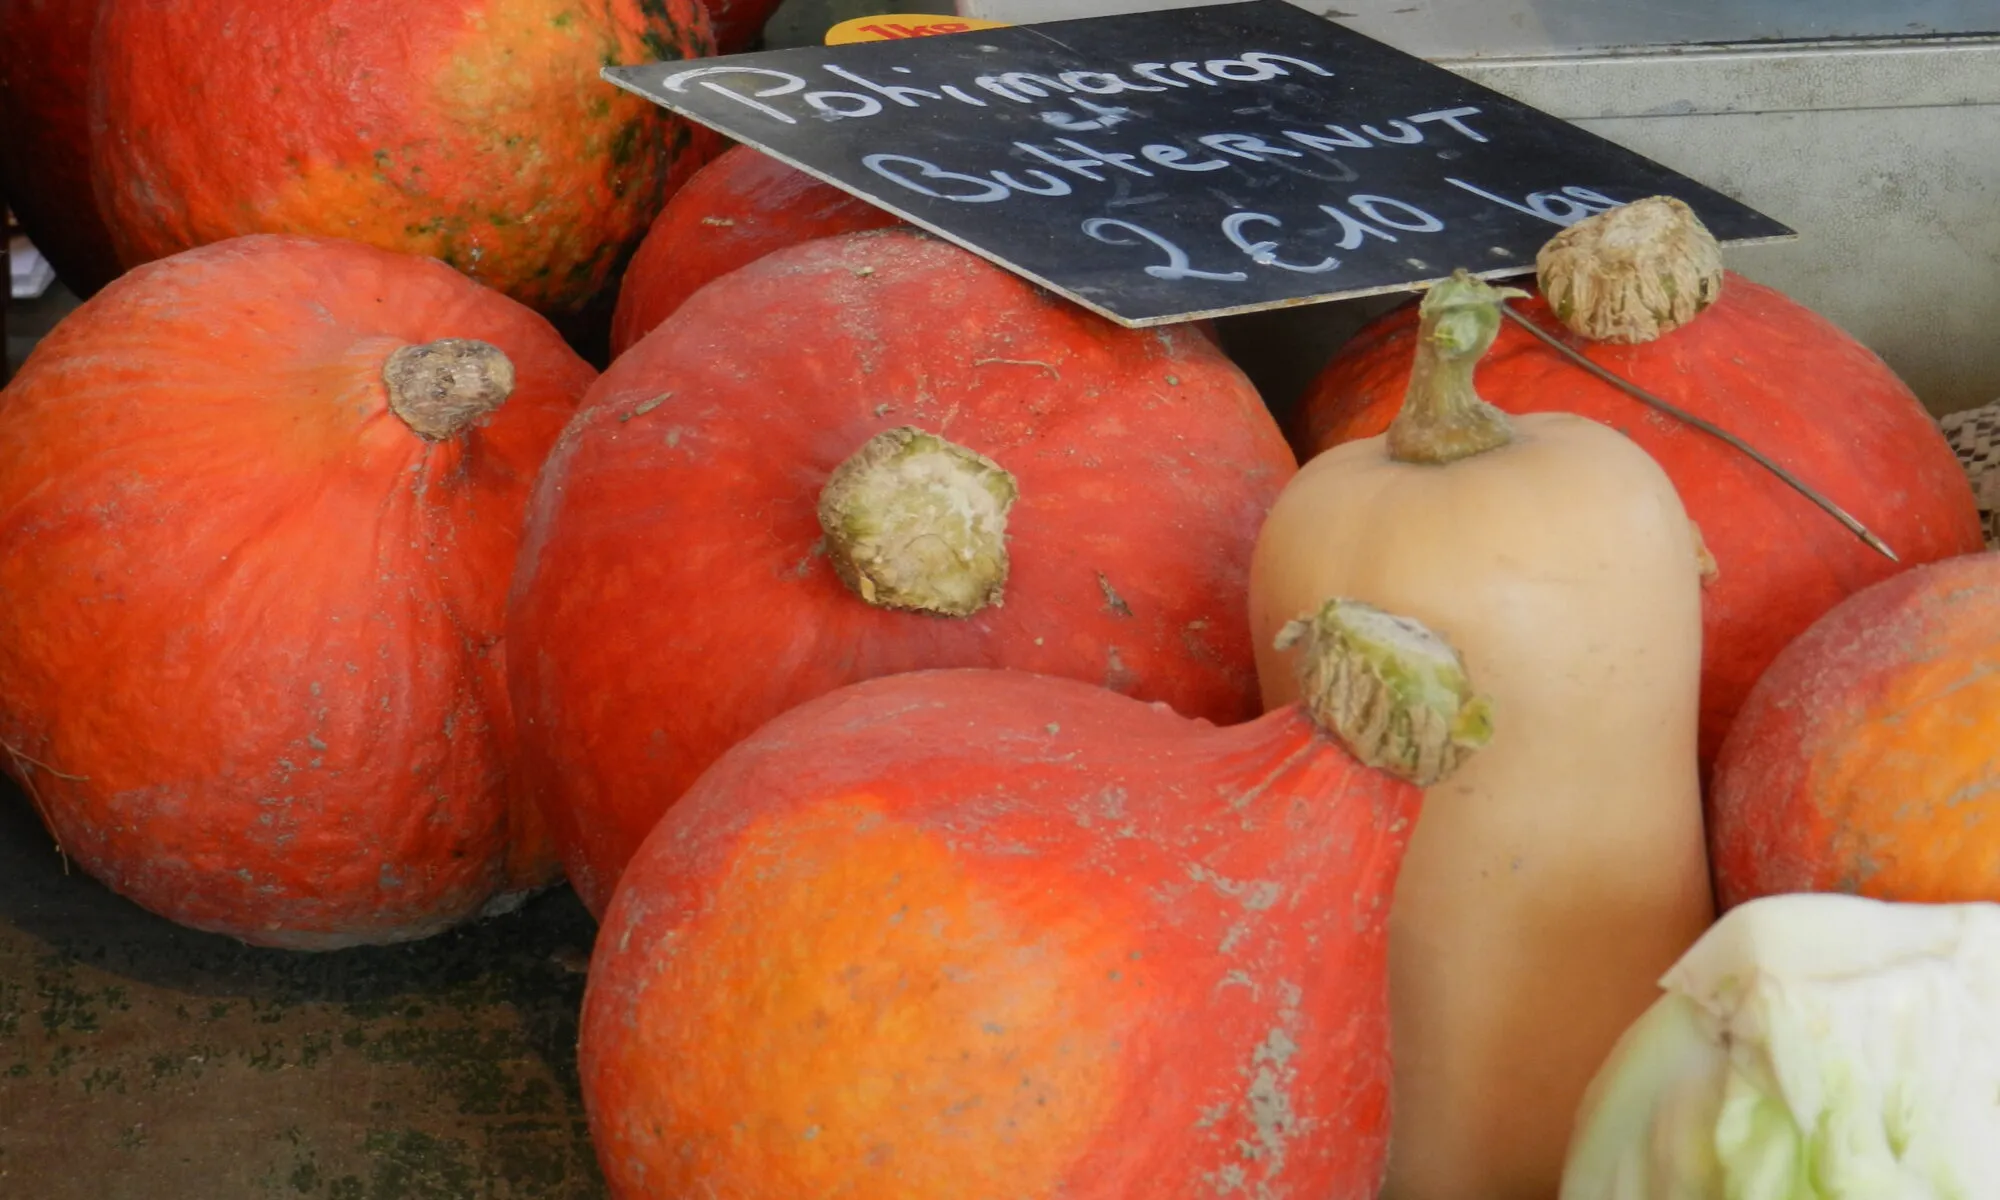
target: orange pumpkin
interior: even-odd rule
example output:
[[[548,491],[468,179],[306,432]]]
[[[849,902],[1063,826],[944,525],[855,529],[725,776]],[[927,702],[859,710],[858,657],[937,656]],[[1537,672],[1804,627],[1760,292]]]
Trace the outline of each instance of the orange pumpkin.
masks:
[[[499,643],[503,603],[531,478],[594,374],[538,315],[437,263],[337,240],[270,235],[224,241],[134,270],[71,315],[38,346],[0,400],[0,749],[67,855],[114,889],[168,919],[264,945],[317,948],[422,937],[553,879],[553,862],[531,807],[518,802],[509,775],[513,743]]]
[[[1987,552],[1923,566],[1851,596],[1784,650],[1752,691],[1721,752],[1711,801],[1710,840],[1719,900],[1728,907],[1768,894],[1841,890],[1884,900],[1925,902],[2000,901],[2000,552]]]
[[[585,903],[600,913],[623,865],[672,801],[725,749],[789,707],[861,678],[934,667],[1003,666],[1077,678],[1225,723],[1259,711],[1246,601],[1248,561],[1259,522],[1296,465],[1256,390],[1207,338],[1183,328],[1124,330],[972,255],[914,230],[884,229],[814,240],[766,256],[698,290],[666,323],[614,363],[593,388],[538,483],[509,613],[510,674],[529,776]]]
[[[1544,285],[1563,288],[1565,315],[1578,326],[1602,325],[1597,341],[1569,332],[1541,295],[1520,302],[1515,308],[1599,365],[1748,441],[1885,538],[1900,560],[1882,557],[1781,480],[1735,449],[1599,380],[1509,322],[1477,371],[1480,394],[1507,413],[1570,412],[1610,425],[1638,443],[1668,472],[1717,567],[1704,589],[1701,748],[1704,776],[1744,696],[1782,647],[1845,596],[1915,564],[1981,549],[1981,529],[1970,486],[1935,423],[1912,393],[1876,355],[1811,310],[1770,288],[1722,271],[1712,238],[1677,201],[1615,210],[1575,225],[1544,251]],[[1418,315],[1413,304],[1378,319],[1337,354],[1301,402],[1295,433],[1301,457],[1383,432],[1397,413],[1408,382]],[[1679,316],[1661,320],[1645,313],[1645,303],[1662,299],[1653,280],[1669,275],[1682,281],[1663,295]],[[1655,242],[1660,252],[1642,266],[1633,254]],[[1666,227],[1632,229],[1612,221],[1639,221]]]
[[[708,164],[674,194],[641,243],[622,280],[612,324],[610,348],[613,358],[623,353],[666,319],[699,287],[773,251],[808,240],[904,224],[895,214],[798,170],[750,146],[735,146]],[[1186,326],[1215,342],[1218,338],[1213,321],[1205,319]]]
[[[722,146],[718,136],[602,80],[602,65],[697,57],[714,50],[708,19],[696,0],[458,0],[449,4],[400,0],[104,0],[93,86],[95,183],[122,260],[129,266],[217,239],[263,231],[348,237],[390,249],[434,256],[556,319],[576,318],[601,298],[608,319],[612,283],[669,193]]]
[[[702,0],[713,27],[718,53],[731,54],[756,49],[761,40],[764,27],[781,4],[781,0]]]
[[[626,874],[595,945],[581,1026],[580,1071],[594,1139],[614,1198],[866,1197],[870,1200],[983,1200],[1004,1196],[1107,1200],[1225,1195],[1374,1200],[1385,1172],[1389,1110],[1386,923],[1396,872],[1427,782],[1477,744],[1478,709],[1454,655],[1411,622],[1371,630],[1332,604],[1310,623],[1313,715],[1299,704],[1223,729],[1080,682],[1005,670],[926,671],[856,684],[794,709],[731,750],[656,828]]]
[[[698,287],[772,251],[807,240],[901,223],[894,214],[792,167],[750,146],[735,146],[702,168],[672,197],[652,225],[622,279],[611,331],[611,354],[620,355],[671,315]]]

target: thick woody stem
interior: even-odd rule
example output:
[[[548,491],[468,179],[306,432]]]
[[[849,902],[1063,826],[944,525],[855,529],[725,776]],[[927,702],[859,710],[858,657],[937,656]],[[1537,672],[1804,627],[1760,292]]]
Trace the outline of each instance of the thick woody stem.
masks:
[[[1487,698],[1475,696],[1462,661],[1453,648],[1425,625],[1358,601],[1337,598],[1327,601],[1317,613],[1289,622],[1279,631],[1276,648],[1302,647],[1296,665],[1303,701],[1317,722],[1365,764],[1390,772],[1427,788],[1449,776],[1474,751],[1488,742],[1492,732],[1491,706]]]
[[[1420,322],[1416,351],[1402,407],[1387,433],[1388,451],[1395,461],[1442,465],[1505,446],[1513,440],[1512,425],[1504,413],[1478,396],[1473,380],[1477,363],[1491,345],[1502,322],[1501,306],[1505,299],[1526,295],[1517,289],[1491,287],[1462,269],[1428,290],[1419,308]]]
[[[382,371],[391,409],[419,436],[430,441],[446,441],[463,431],[481,416],[499,407],[509,396],[515,384],[514,367],[497,346],[476,340],[448,338],[423,344],[402,346],[389,356]]]
[[[1650,342],[1693,320],[1718,298],[1725,279],[1719,244],[1685,202],[1659,195],[1594,215],[1560,232],[1542,247],[1537,257],[1537,283],[1556,316],[1573,332],[1593,341],[1630,344]]]
[[[1008,511],[1018,495],[1016,482],[1008,472],[982,454],[907,425],[878,433],[833,472],[821,492],[818,511],[830,560],[839,577],[864,601],[877,606],[961,617],[1001,603],[1010,564],[1005,543]]]

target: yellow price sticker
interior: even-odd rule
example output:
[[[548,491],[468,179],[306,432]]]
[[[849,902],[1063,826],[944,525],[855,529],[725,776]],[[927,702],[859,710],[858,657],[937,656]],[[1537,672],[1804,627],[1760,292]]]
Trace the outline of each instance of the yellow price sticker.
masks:
[[[831,27],[825,35],[825,44],[830,46],[856,43],[905,39],[1007,27],[1010,23],[949,15],[918,13],[862,16],[845,20]]]

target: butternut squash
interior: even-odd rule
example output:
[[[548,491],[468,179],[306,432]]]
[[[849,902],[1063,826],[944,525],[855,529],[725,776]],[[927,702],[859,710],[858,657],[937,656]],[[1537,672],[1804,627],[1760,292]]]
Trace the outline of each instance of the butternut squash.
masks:
[[[1462,272],[1428,290],[1405,407],[1386,434],[1337,446],[1311,460],[1281,494],[1256,544],[1249,592],[1264,702],[1271,709],[1296,699],[1297,682],[1276,635],[1325,595],[1345,595],[1418,618],[1455,644],[1493,702],[1492,744],[1428,796],[1392,906],[1390,961],[1396,1106],[1387,1200],[1544,1200],[1557,1192],[1571,1119],[1589,1079],[1622,1032],[1656,998],[1656,980],[1712,922],[1696,757],[1701,625],[1698,536],[1665,473],[1643,449],[1607,426],[1565,412],[1507,416],[1477,396],[1473,369],[1496,335],[1507,295]]]

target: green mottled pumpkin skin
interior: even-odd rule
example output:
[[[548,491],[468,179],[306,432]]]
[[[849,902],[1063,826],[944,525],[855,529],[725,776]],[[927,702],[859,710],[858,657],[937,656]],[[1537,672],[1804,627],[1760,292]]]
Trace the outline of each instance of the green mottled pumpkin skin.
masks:
[[[697,0],[262,0],[254,5],[225,0],[105,0],[91,100],[97,194],[121,258],[128,267],[223,238],[264,231],[329,235],[437,258],[555,319],[577,314],[605,293],[671,191],[721,148],[720,138],[600,79],[601,67],[709,55],[715,48],[709,19]]]

